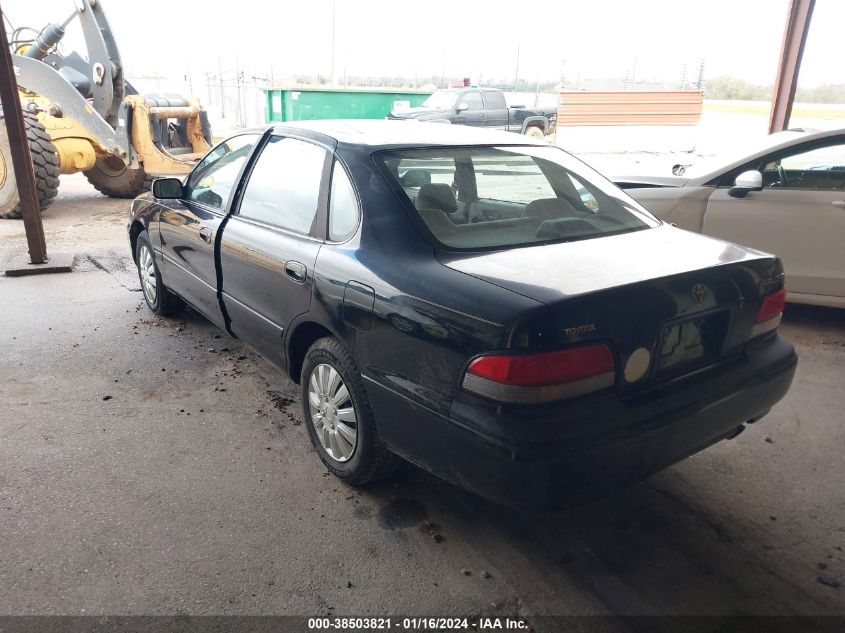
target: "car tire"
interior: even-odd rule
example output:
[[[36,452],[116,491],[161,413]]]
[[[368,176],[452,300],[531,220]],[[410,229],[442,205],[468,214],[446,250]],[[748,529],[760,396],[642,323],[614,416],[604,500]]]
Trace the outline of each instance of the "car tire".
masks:
[[[322,462],[334,475],[351,485],[363,485],[387,476],[395,469],[399,459],[382,444],[358,368],[349,352],[333,337],[324,337],[315,342],[307,352],[302,371],[300,385],[303,413],[310,439]],[[350,429],[354,431],[354,443],[351,439]]]
[[[542,128],[538,126],[534,125],[530,125],[524,130],[524,135],[534,138],[541,139],[545,139],[545,134]]]
[[[179,306],[177,298],[163,283],[158,265],[155,259],[154,252],[147,231],[142,231],[138,236],[136,244],[135,260],[144,299],[149,309],[159,316],[168,316],[176,312]]]

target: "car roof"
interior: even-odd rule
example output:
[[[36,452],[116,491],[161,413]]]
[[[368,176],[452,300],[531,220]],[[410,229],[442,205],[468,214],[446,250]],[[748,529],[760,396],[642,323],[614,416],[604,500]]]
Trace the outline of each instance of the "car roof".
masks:
[[[788,130],[774,133],[762,138],[756,139],[748,146],[742,148],[738,151],[712,157],[691,166],[698,169],[688,169],[685,175],[688,179],[688,185],[698,186],[756,159],[777,151],[787,149],[797,144],[810,142],[836,136],[845,135],[845,128],[818,131],[802,128],[793,128]]]
[[[365,120],[345,119],[343,120],[316,120],[274,125],[273,130],[281,134],[290,133],[306,136],[319,135],[333,139],[337,142],[348,145],[366,146],[374,149],[404,147],[422,147],[484,145],[517,145],[548,146],[545,141],[514,133],[445,123],[398,120],[387,120],[371,119]]]

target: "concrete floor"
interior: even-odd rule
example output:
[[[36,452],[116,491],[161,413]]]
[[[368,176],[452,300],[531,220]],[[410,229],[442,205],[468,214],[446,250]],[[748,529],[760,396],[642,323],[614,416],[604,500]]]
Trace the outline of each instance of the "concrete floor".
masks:
[[[790,307],[782,331],[799,349],[800,365],[791,393],[768,417],[731,442],[724,442],[624,492],[589,505],[550,515],[523,515],[492,505],[407,465],[390,481],[364,490],[351,489],[329,476],[312,450],[300,415],[295,386],[240,344],[191,311],[174,320],[158,319],[145,309],[129,256],[124,227],[129,203],[102,198],[80,177],[64,178],[59,200],[44,215],[49,250],[75,250],[80,264],[74,274],[0,279],[3,320],[0,348],[0,614],[490,614],[527,616],[538,630],[557,630],[540,616],[554,614],[733,615],[845,615],[845,373],[845,311]],[[0,259],[26,250],[20,221],[1,221]]]

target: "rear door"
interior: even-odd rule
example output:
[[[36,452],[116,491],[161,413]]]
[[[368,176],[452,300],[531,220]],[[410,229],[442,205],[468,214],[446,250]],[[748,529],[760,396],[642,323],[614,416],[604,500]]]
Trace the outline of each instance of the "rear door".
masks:
[[[168,207],[160,215],[159,228],[162,246],[162,272],[165,284],[220,327],[225,327],[217,296],[217,278],[214,257],[215,239],[226,214],[234,189],[249,158],[260,138],[260,134],[241,134],[233,137],[215,147],[193,170],[186,181],[183,199],[160,201]]]
[[[331,149],[307,140],[271,134],[266,140],[248,175],[241,195],[223,232],[220,245],[220,262],[222,281],[222,298],[231,331],[280,368],[285,368],[284,333],[295,317],[308,311],[312,294],[314,265],[325,235],[327,194],[325,185],[332,155]]]
[[[703,229],[705,234],[773,253],[781,257],[785,269],[787,290],[791,292],[832,297],[845,297],[845,249],[842,245],[845,234],[845,137],[835,137],[821,142],[805,143],[765,157],[753,165],[747,165],[742,169],[758,169],[763,172],[764,188],[759,192],[751,192],[744,198],[734,198],[728,195],[729,186],[718,188],[709,199]]]
[[[485,125],[491,128],[506,130],[508,129],[508,110],[504,95],[501,91],[495,90],[484,90],[483,93],[485,108],[487,115]]]

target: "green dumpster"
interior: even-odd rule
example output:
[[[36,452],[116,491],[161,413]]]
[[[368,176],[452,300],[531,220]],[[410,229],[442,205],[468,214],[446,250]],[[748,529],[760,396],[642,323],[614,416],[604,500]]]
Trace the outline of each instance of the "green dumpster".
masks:
[[[430,91],[376,88],[302,88],[266,89],[265,122],[282,122],[319,119],[382,119],[391,111],[420,105],[431,93]]]

